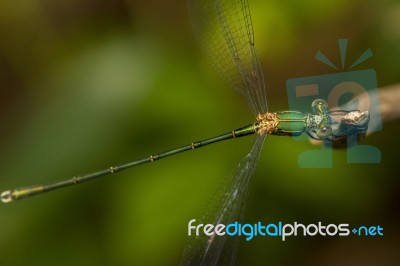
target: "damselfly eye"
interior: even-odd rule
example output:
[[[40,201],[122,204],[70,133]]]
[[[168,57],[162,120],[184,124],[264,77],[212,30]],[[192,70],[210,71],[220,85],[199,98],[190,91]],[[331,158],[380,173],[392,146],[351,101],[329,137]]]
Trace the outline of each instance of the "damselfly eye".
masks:
[[[313,101],[311,106],[313,111],[316,113],[322,114],[328,112],[328,105],[326,101],[321,99],[317,99]]]
[[[325,138],[331,135],[332,131],[332,128],[330,126],[321,124],[319,129],[317,130],[316,134],[321,138]]]

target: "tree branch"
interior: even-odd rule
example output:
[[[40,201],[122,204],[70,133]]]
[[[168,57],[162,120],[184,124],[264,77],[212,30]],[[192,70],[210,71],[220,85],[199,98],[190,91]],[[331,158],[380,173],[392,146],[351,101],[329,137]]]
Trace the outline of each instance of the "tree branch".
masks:
[[[379,112],[376,114],[370,114],[373,115],[380,115],[382,123],[383,124],[400,119],[400,84],[396,84],[379,89],[378,93],[379,105]],[[353,100],[358,101],[359,105],[359,109],[362,111],[366,111],[369,109],[370,99],[369,94],[365,92],[355,97]],[[340,141],[342,142],[334,142],[332,147],[337,148],[346,148],[348,143]],[[310,139],[310,142],[315,145],[320,145],[324,142],[320,140]],[[373,127],[378,125],[371,125],[367,133],[367,136],[374,132]],[[362,135],[359,135],[359,140],[361,140],[366,136]],[[370,120],[374,120],[372,116]],[[339,109],[337,108],[331,108],[334,109]]]

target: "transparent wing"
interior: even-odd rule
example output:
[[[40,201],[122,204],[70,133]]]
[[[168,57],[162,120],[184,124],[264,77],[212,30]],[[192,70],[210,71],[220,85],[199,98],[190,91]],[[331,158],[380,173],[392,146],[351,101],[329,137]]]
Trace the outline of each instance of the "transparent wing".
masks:
[[[254,37],[252,24],[248,2],[247,0],[188,0],[189,10],[195,33],[199,43],[207,58],[228,83],[244,95],[254,115],[267,112],[267,104],[265,92],[264,78],[258,62],[254,45]]]
[[[241,222],[244,214],[246,204],[252,181],[252,177],[255,170],[266,135],[262,136],[257,135],[251,151],[242,159],[231,178],[228,185],[218,198],[213,201],[205,210],[203,215],[196,222],[196,224],[222,224],[227,225],[234,222]],[[235,237],[214,235],[208,236],[202,234],[198,236],[191,236],[186,244],[182,260],[180,265],[233,265],[235,261],[239,238]]]

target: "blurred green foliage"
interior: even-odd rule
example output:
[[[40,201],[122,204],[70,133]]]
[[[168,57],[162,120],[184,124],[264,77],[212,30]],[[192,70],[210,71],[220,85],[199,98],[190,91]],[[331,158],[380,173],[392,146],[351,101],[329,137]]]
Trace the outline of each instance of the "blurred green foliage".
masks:
[[[126,1],[62,0],[54,1],[2,0],[0,4],[0,124],[0,190],[56,180],[121,163],[225,132],[249,123],[254,119],[242,98],[219,79],[202,56],[194,40],[184,1]],[[215,145],[147,165],[90,183],[0,207],[0,262],[4,265],[175,265],[179,262],[187,236],[187,222],[196,216],[229,171],[251,147],[252,137]],[[299,237],[283,242],[277,239],[258,238],[248,243],[240,243],[238,265],[266,264],[274,265],[394,265],[399,259],[399,225],[400,184],[396,172],[399,122],[389,124],[366,140],[367,144],[377,146],[382,152],[382,163],[375,165],[346,165],[346,151],[334,151],[334,169],[301,169],[296,166],[299,153],[314,147],[306,142],[297,142],[289,138],[267,137],[247,207],[246,221],[324,223],[379,224],[385,229],[383,238],[325,238]],[[285,82],[289,78],[330,73],[334,71],[314,60],[315,51],[321,50],[334,61],[339,60],[337,38],[349,38],[349,60],[354,60],[369,47],[374,53],[374,58],[361,66],[376,69],[380,86],[399,82],[398,65],[400,54],[400,1],[384,1],[250,0],[258,50],[265,75],[270,111],[287,109]]]

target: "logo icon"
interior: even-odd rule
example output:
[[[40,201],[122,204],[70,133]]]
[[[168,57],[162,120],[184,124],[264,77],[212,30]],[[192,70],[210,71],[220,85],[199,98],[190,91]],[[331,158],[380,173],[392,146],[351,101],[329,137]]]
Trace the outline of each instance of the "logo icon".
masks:
[[[304,111],[309,109],[311,102],[316,99],[323,99],[327,101],[330,108],[335,107],[342,110],[350,111],[362,108],[370,114],[368,133],[381,130],[382,124],[379,109],[378,95],[376,73],[374,69],[352,70],[373,55],[371,49],[367,49],[355,62],[346,68],[346,56],[348,39],[338,39],[341,62],[340,68],[334,64],[319,50],[314,58],[340,72],[329,74],[289,79],[286,83],[286,87],[288,96],[289,108],[292,110]],[[347,147],[352,147],[347,150],[347,163],[379,163],[381,159],[381,153],[376,147],[368,145],[362,145],[358,144],[357,136],[347,136]],[[314,149],[306,151],[300,154],[298,160],[298,164],[300,168],[332,168],[333,163],[332,156],[332,143],[326,143],[319,149]],[[364,97],[362,104],[358,95],[366,95],[369,97]],[[296,140],[305,140],[307,136],[298,136]]]

